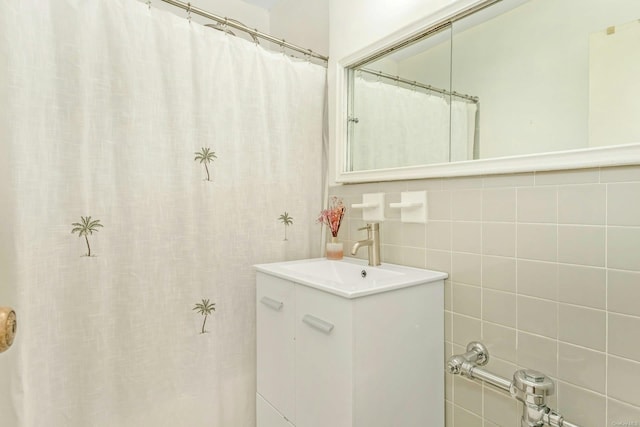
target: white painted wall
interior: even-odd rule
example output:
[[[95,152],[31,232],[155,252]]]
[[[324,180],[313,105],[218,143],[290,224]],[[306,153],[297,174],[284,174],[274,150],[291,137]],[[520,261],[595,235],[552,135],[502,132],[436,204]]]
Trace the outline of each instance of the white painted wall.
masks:
[[[329,54],[329,3],[325,0],[279,0],[270,10],[270,34],[276,37],[283,38],[287,41],[326,56]]]

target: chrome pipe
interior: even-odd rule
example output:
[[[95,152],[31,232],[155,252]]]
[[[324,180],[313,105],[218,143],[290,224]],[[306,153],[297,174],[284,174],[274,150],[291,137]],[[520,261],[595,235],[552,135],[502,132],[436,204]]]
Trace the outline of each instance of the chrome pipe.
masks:
[[[562,415],[547,406],[547,398],[555,393],[555,385],[551,379],[542,373],[534,370],[526,369],[519,370],[514,373],[512,381],[499,376],[485,370],[480,367],[488,362],[490,356],[487,349],[481,342],[472,342],[467,345],[466,353],[452,356],[448,359],[446,368],[449,373],[462,375],[475,380],[479,380],[506,392],[513,398],[523,404],[521,422],[521,427],[580,427],[572,423],[565,421]]]
[[[256,29],[252,29],[234,20],[216,15],[194,6],[190,3],[186,3],[178,0],[160,0],[162,1],[184,10],[189,13],[193,13],[211,20],[218,22],[222,25],[246,32],[252,36],[260,38],[276,44],[283,47],[303,54],[323,61],[327,62],[329,58],[315,52],[310,49],[306,49],[285,41],[284,39],[280,39],[265,33],[261,32]]]
[[[481,368],[473,366],[469,371],[469,377],[474,379],[478,379],[483,381],[491,385],[504,391],[509,392],[512,384],[512,382],[506,379],[485,370]]]

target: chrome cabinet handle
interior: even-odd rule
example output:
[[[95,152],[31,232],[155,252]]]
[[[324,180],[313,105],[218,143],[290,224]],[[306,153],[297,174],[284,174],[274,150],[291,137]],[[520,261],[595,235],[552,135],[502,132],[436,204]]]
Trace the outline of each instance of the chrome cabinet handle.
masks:
[[[325,333],[329,334],[335,326],[330,323],[309,314],[303,315],[302,321],[313,328]]]
[[[281,310],[283,306],[283,302],[275,300],[266,296],[263,296],[260,301],[262,303],[268,307],[272,309],[277,311]]]

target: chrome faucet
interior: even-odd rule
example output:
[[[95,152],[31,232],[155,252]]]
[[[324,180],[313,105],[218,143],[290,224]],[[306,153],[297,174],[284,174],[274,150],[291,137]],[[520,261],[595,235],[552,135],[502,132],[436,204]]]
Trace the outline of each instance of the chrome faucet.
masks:
[[[357,251],[363,246],[367,246],[368,250],[368,266],[377,266],[381,264],[380,257],[379,223],[369,223],[364,227],[357,229],[360,230],[367,230],[367,239],[356,242],[351,249],[351,255],[356,255]]]

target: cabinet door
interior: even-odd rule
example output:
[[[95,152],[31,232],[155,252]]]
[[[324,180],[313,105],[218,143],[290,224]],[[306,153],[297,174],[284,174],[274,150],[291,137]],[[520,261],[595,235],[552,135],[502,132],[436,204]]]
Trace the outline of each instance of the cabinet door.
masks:
[[[293,425],[289,423],[283,415],[281,414],[266,401],[257,392],[256,397],[256,411],[257,427],[293,427]]]
[[[294,346],[294,317],[295,313],[294,294],[294,283],[265,274],[257,273],[257,300],[256,312],[257,344],[257,391],[272,405],[286,417],[295,423],[294,360],[295,351]]]
[[[349,300],[297,284],[296,289],[296,416],[295,423],[297,427],[350,427],[352,419],[352,382],[351,369],[352,359],[351,306]]]

